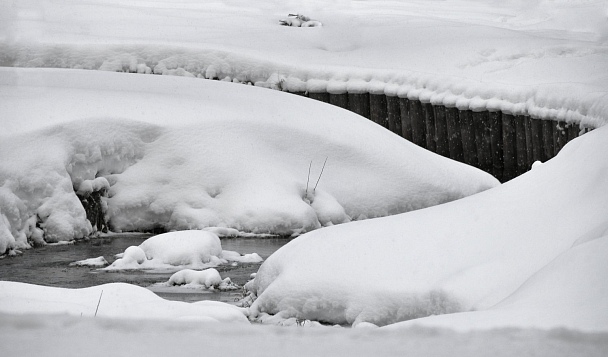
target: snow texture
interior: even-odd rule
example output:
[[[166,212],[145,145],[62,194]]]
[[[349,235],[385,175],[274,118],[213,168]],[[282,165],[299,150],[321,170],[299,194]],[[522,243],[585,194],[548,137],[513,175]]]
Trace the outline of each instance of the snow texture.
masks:
[[[29,242],[52,242],[82,238],[93,231],[75,191],[87,193],[97,189],[107,193],[102,202],[111,230],[119,232],[157,229],[180,230],[216,227],[257,234],[297,234],[330,225],[399,213],[458,199],[495,186],[499,183],[491,176],[476,169],[433,154],[410,143],[357,115],[329,105],[274,91],[213,81],[197,81],[176,77],[142,76],[94,71],[0,68],[0,116],[3,122],[0,144],[0,245],[0,252],[29,247]],[[322,164],[326,158],[327,164],[321,177]]]
[[[221,242],[218,236],[212,232],[197,230],[187,230],[157,235],[147,239],[138,246],[129,246],[119,258],[103,270],[113,271],[118,270],[149,269],[161,270],[181,268],[202,269],[232,262],[249,263],[258,263],[263,260],[258,254],[254,253],[243,255],[233,251],[222,250]],[[184,281],[190,279],[185,272],[175,276],[176,281]],[[205,279],[214,269],[204,274]]]
[[[75,68],[209,78],[292,91],[343,93],[371,92],[403,97],[472,110],[493,110],[580,123],[585,126],[597,127],[604,124],[608,115],[608,7],[605,1],[581,0],[508,0],[504,1],[450,0],[441,1],[411,0],[389,1],[383,0],[343,1],[225,0],[204,3],[197,0],[141,2],[121,0],[76,2],[36,1],[4,2],[0,5],[2,16],[0,31],[0,64],[6,66]],[[289,13],[302,13],[323,21],[323,26],[305,29],[276,25]]]
[[[511,326],[545,328],[565,327],[593,331],[608,331],[608,290],[606,286],[608,217],[608,183],[607,179],[608,127],[602,127],[571,142],[554,158],[504,185],[461,200],[409,213],[327,228],[306,234],[284,246],[264,262],[253,281],[247,285],[257,298],[251,308],[253,317],[267,313],[283,318],[309,319],[344,324],[372,323],[380,326],[432,315],[441,315],[406,323],[463,329],[507,327]]]
[[[94,317],[117,319],[142,320],[193,320],[211,322],[249,323],[241,309],[231,305],[218,302],[208,301],[190,303],[164,300],[147,289],[133,285],[121,283],[114,283],[80,289],[71,289],[48,287],[5,281],[0,281],[0,312],[6,314],[50,314],[59,315],[64,314],[81,317]]]
[[[95,258],[91,258],[70,263],[70,266],[80,266],[99,267],[103,267],[109,265],[108,261],[102,256]]]

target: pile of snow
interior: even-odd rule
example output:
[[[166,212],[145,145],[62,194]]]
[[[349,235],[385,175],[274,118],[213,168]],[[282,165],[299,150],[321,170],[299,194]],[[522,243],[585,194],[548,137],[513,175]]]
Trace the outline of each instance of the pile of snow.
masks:
[[[198,289],[231,290],[235,290],[239,288],[236,284],[232,283],[231,279],[229,278],[222,279],[219,273],[216,269],[211,268],[199,271],[188,269],[180,270],[172,275],[167,282],[154,285],[152,290],[158,286],[179,286],[190,289]]]
[[[419,209],[464,197],[495,186],[499,182],[479,170],[433,154],[408,142],[360,116],[326,104],[278,92],[214,81],[199,81],[176,77],[128,75],[94,71],[0,68],[0,114],[3,124],[0,143],[0,252],[29,246],[28,242],[69,240],[86,236],[93,230],[75,191],[107,190],[103,203],[110,228],[115,231],[202,229],[208,227],[224,227],[251,233],[297,234],[325,226]],[[327,164],[321,176],[321,168],[326,157]]]
[[[311,20],[308,16],[297,14],[289,14],[287,18],[280,20],[279,23],[284,26],[299,27],[318,27],[322,26],[322,23],[316,20]]]
[[[109,262],[102,256],[99,257],[86,259],[70,263],[70,266],[78,266],[97,267],[103,267],[109,265]]]
[[[65,314],[81,317],[102,317],[116,319],[144,320],[148,319],[177,320],[193,320],[211,322],[249,323],[243,310],[237,307],[219,302],[205,301],[190,303],[164,300],[147,289],[133,285],[121,283],[114,283],[80,289],[71,289],[47,287],[15,282],[0,281],[0,312],[14,314]]]
[[[382,325],[433,315],[462,313],[422,319],[415,323],[467,329],[480,327],[529,326],[544,328],[567,327],[589,330],[608,330],[608,262],[605,258],[608,253],[608,181],[605,176],[608,169],[608,127],[603,127],[569,143],[556,157],[531,171],[497,188],[457,201],[405,214],[327,228],[306,234],[284,246],[266,260],[248,287],[257,298],[251,307],[253,316],[269,313],[285,318],[292,317],[355,325],[364,322]]]
[[[154,236],[146,240],[138,246],[129,246],[124,253],[118,255],[119,258],[103,270],[147,269],[176,269],[176,267],[186,267],[194,269],[203,269],[231,262],[250,263],[258,263],[264,260],[256,253],[243,255],[233,251],[222,250],[221,241],[217,235],[208,231],[194,230],[172,232]],[[182,277],[185,272],[175,277],[176,281],[187,279]],[[211,273],[207,272],[205,277]],[[219,283],[210,285],[218,285]]]
[[[474,110],[500,110],[504,112],[577,122],[593,127],[603,125],[608,117],[608,34],[607,7],[604,1],[574,0],[511,0],[499,1],[459,0],[341,1],[223,0],[208,2],[185,0],[177,4],[165,1],[135,3],[126,0],[71,2],[67,11],[64,3],[51,0],[0,3],[0,66],[77,68],[211,78],[289,90],[338,93],[359,92],[381,93]],[[323,27],[302,31],[276,25],[276,20],[291,12],[311,14],[323,21]]]

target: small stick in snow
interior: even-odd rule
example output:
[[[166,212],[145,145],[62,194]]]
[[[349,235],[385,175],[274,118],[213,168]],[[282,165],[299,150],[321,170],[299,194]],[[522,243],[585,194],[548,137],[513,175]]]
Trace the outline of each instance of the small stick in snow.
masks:
[[[306,196],[308,196],[308,191],[310,175],[311,171],[312,161],[312,159],[309,165],[308,175],[307,179],[306,192]]]
[[[326,157],[326,158],[323,165],[321,172],[317,181],[313,190],[313,194],[315,193],[316,189],[317,186],[323,173],[328,157]]]
[[[95,315],[95,318],[98,312],[98,309],[102,298],[103,292],[103,291],[102,289],[100,296],[96,309],[94,317]]]

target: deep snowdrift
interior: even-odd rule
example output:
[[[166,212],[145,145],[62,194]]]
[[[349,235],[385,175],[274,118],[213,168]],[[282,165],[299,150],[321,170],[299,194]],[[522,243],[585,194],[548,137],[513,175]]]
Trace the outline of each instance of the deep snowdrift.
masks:
[[[82,317],[101,317],[117,319],[143,320],[148,319],[177,320],[193,320],[209,322],[220,322],[249,323],[243,310],[232,305],[211,301],[205,301],[190,303],[164,300],[147,289],[133,285],[121,283],[115,283],[80,289],[69,289],[49,287],[5,281],[0,281],[0,312],[15,314],[64,314]]]
[[[451,326],[463,322],[468,326],[484,326],[484,322],[474,319],[488,319],[487,326],[507,325],[554,327],[562,325],[590,329],[608,330],[608,317],[605,312],[608,292],[605,276],[608,268],[605,239],[592,240],[605,236],[608,229],[608,181],[605,176],[608,169],[608,128],[604,127],[571,142],[556,157],[520,177],[494,189],[454,202],[400,215],[327,228],[304,235],[286,245],[267,259],[249,287],[258,296],[252,307],[253,315],[267,313],[339,323],[356,324],[366,322],[383,325],[424,316],[493,308],[483,312],[429,319],[427,323]]]
[[[184,78],[134,75],[71,70],[0,68],[0,116],[3,122],[0,144],[0,252],[27,246],[27,241],[46,242],[84,237],[93,230],[74,191],[85,193],[95,189],[109,189],[108,198],[103,201],[111,228],[116,231],[153,229],[160,226],[168,230],[199,229],[207,227],[225,227],[253,233],[295,234],[334,224],[404,212],[460,198],[497,185],[494,178],[476,169],[433,154],[406,141],[365,119],[347,111],[300,97],[253,87]]]
[[[600,126],[608,117],[608,7],[605,1],[581,0],[510,0],[500,1],[454,0],[437,1],[417,0],[388,1],[384,0],[345,1],[223,0],[204,3],[198,0],[139,2],[121,0],[74,2],[40,1],[0,3],[0,65],[11,66],[79,68],[215,78],[299,91],[362,92],[384,93],[477,110],[492,109],[544,118],[581,122],[591,126]],[[280,26],[278,22],[290,13],[304,14],[322,22],[324,27],[304,28]]]

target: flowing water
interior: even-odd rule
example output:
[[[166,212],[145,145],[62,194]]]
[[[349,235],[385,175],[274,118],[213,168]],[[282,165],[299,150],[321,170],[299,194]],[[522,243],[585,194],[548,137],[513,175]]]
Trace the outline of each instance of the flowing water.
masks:
[[[69,266],[71,262],[102,256],[111,263],[115,260],[114,255],[124,252],[127,247],[140,244],[152,234],[117,234],[111,236],[80,241],[67,245],[50,245],[25,251],[21,256],[0,259],[0,280],[6,280],[48,286],[67,288],[81,288],[115,282],[123,282],[149,288],[165,299],[187,301],[214,300],[232,303],[242,295],[239,290],[223,292],[200,289],[190,289],[179,287],[163,288],[149,287],[153,284],[167,281],[173,272],[154,273],[143,270],[111,272],[100,271],[96,268],[88,267]],[[236,251],[242,254],[257,253],[265,259],[291,239],[288,238],[223,238],[222,249]],[[216,267],[223,279],[229,276],[232,282],[242,286],[248,281],[251,274],[257,271],[261,263],[251,264],[239,264],[235,266],[227,265]]]

